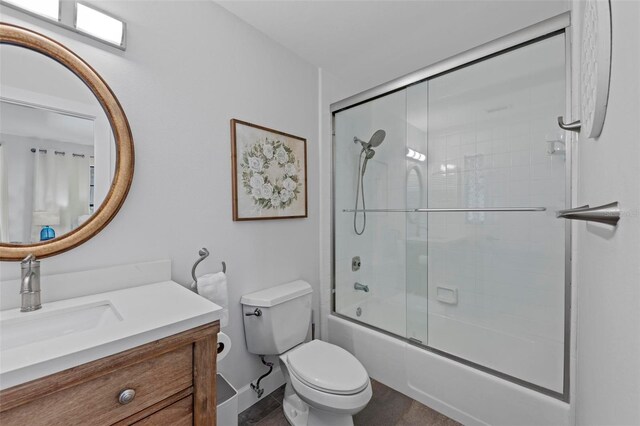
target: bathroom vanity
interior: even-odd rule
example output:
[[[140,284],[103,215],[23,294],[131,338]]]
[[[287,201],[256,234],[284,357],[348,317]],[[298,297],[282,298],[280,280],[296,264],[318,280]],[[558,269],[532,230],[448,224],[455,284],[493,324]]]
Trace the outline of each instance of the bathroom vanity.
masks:
[[[219,327],[217,321],[119,353],[1,391],[0,423],[4,425],[84,424],[103,425],[111,424],[124,425],[211,425],[215,424],[215,411],[216,343]]]
[[[2,334],[0,349],[0,425],[42,425],[46,424],[91,425],[129,424],[214,425],[216,416],[216,370],[217,338],[221,308],[175,282],[168,280],[144,285],[48,302],[46,298],[40,310],[24,313],[16,307],[0,311],[0,327]],[[107,269],[45,277],[49,285],[78,282],[79,277],[110,276],[109,283],[116,283],[135,270],[142,271],[143,276],[166,276],[169,262],[154,262]],[[4,289],[18,283],[6,282]]]

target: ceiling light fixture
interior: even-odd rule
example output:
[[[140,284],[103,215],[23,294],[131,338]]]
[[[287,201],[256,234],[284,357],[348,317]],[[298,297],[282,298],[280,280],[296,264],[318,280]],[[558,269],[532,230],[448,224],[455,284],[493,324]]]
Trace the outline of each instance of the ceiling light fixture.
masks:
[[[76,3],[76,10],[75,28],[79,31],[86,34],[122,48],[125,41],[125,23],[110,15],[82,3]]]
[[[15,6],[26,11],[39,15],[52,20],[58,21],[60,16],[60,0],[3,0],[9,5]]]
[[[421,162],[424,162],[426,158],[426,155],[414,150],[410,148],[407,148],[407,151],[406,156],[409,158],[414,159]]]

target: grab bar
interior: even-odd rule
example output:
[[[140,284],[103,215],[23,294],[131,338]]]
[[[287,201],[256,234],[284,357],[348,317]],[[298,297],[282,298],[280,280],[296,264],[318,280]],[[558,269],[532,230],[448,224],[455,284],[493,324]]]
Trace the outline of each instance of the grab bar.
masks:
[[[389,212],[412,213],[461,212],[530,212],[547,211],[546,207],[496,207],[494,208],[427,208],[405,209],[343,209],[342,212],[363,212],[372,213]]]

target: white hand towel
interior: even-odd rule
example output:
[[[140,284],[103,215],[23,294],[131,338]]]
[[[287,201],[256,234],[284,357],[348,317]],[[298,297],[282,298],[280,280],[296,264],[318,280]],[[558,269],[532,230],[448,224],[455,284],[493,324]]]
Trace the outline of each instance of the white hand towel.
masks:
[[[228,325],[228,295],[226,274],[222,272],[207,274],[198,278],[197,285],[197,293],[210,300],[223,308],[221,313],[220,322],[220,326],[223,327]]]

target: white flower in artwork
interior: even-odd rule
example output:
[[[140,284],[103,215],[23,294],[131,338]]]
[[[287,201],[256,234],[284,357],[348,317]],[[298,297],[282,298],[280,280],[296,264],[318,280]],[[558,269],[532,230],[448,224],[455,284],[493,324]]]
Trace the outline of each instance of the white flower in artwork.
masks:
[[[294,191],[297,187],[297,183],[290,178],[288,176],[283,182],[283,186],[286,190],[290,191]]]
[[[270,183],[266,183],[261,187],[262,198],[266,198],[268,199],[272,197],[273,191],[273,187]]]
[[[288,162],[289,157],[287,153],[283,147],[281,147],[276,150],[275,156],[279,164],[284,164]]]
[[[262,148],[263,153],[267,159],[272,159],[274,154],[273,147],[274,146],[268,143],[265,143]]]
[[[246,146],[242,157],[242,185],[246,194],[254,205],[260,209],[285,209],[291,206],[299,197],[299,173],[303,172],[300,168],[299,162],[293,150],[277,139],[271,139],[264,137],[257,140],[252,144]]]
[[[263,160],[259,158],[255,157],[249,157],[248,159],[248,163],[251,170],[258,173],[262,172],[263,166]]]
[[[297,173],[297,169],[294,163],[287,163],[284,168],[286,175],[291,176],[295,176]]]
[[[250,180],[250,184],[251,188],[258,189],[262,187],[264,183],[264,179],[262,175],[260,174],[253,174],[253,175]]]
[[[261,198],[262,194],[262,192],[260,188],[252,188],[251,193],[252,197],[257,200],[257,199]]]
[[[283,203],[286,203],[292,196],[293,195],[291,191],[284,189],[280,191],[280,198]]]

